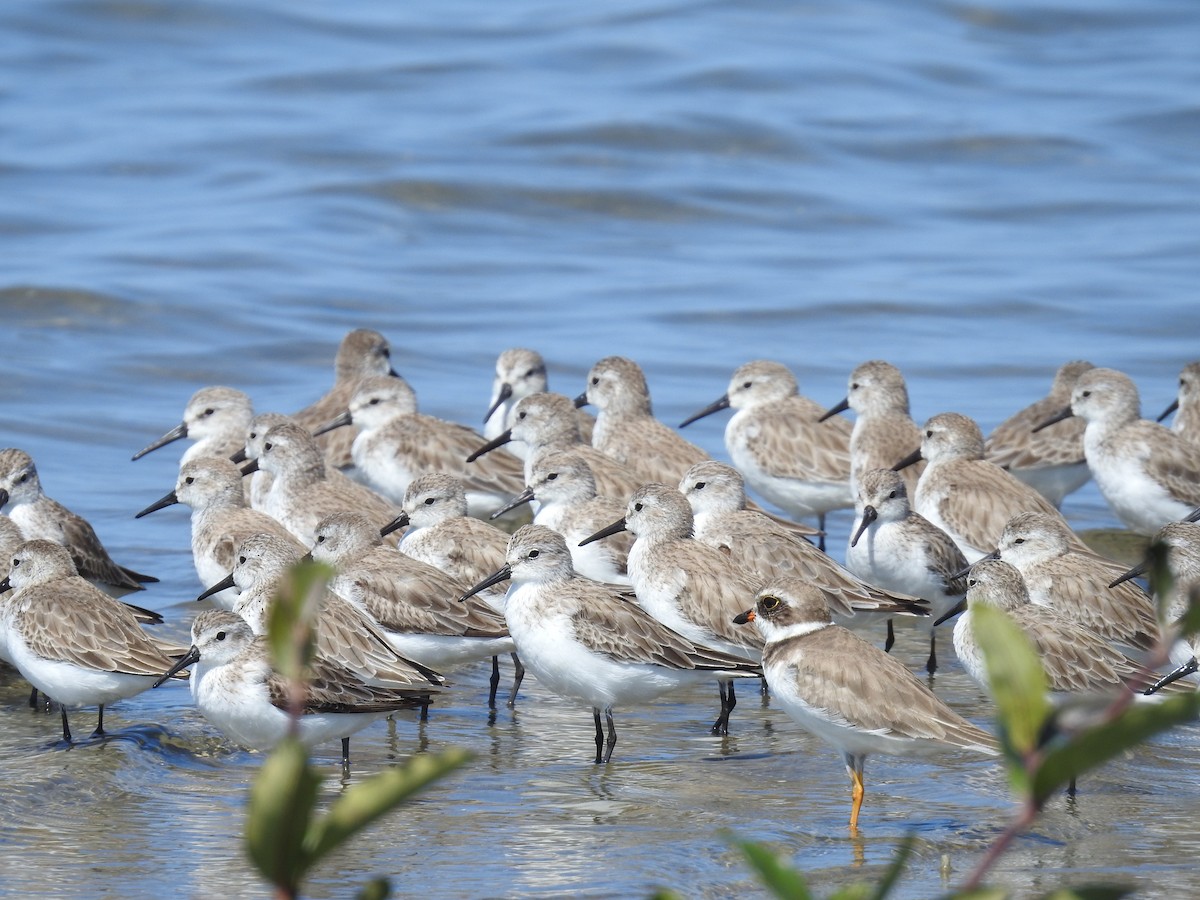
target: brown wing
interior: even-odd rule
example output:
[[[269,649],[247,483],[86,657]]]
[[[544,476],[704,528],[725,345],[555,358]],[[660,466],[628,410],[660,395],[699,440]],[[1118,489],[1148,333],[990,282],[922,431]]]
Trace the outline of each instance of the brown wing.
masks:
[[[670,567],[675,552],[685,552],[694,558],[680,560],[679,569],[688,573],[681,586],[678,602],[683,615],[716,634],[719,638],[735,645],[752,649],[761,648],[763,641],[757,629],[740,627],[733,623],[733,618],[751,606],[755,595],[762,586],[764,580],[742,567],[720,552],[697,541],[677,541],[678,548],[669,545],[663,549],[664,562]]]
[[[816,421],[823,411],[806,399],[803,405],[789,402],[780,406],[755,410],[755,418],[762,424],[759,434],[750,450],[764,468],[778,477],[809,481],[845,482],[849,480],[851,467],[849,449],[851,423],[837,417],[821,422]]]
[[[830,625],[816,632],[768,644],[764,654],[764,667],[770,667],[774,661],[786,662],[786,675],[794,681],[795,690],[810,706],[823,711],[833,720],[840,720],[858,729],[891,733],[902,737],[936,740],[960,747],[996,749],[996,739],[954,712],[904,665],[883,651],[840,626]]]
[[[101,543],[90,523],[54,501],[50,501],[53,505],[57,520],[60,525],[63,544],[67,547],[80,574],[87,578],[130,590],[144,590],[142,586],[111,558]]]
[[[328,713],[356,713],[383,712],[420,706],[428,700],[429,691],[413,691],[376,687],[365,684],[353,671],[330,660],[318,658],[311,662],[303,707],[303,714]],[[288,710],[290,698],[287,681],[272,670],[266,676],[265,681],[271,704],[280,709]]]
[[[1005,526],[1011,518],[1021,512],[1038,511],[1060,520],[1062,515],[1039,493],[994,464],[981,460],[957,460],[944,463],[949,485],[939,504],[939,513],[948,530],[962,537],[965,543],[986,553],[996,547]],[[1076,546],[1083,547],[1082,543],[1075,538]]]
[[[1148,444],[1154,443],[1156,452],[1147,455],[1144,464],[1148,475],[1161,483],[1174,498],[1192,507],[1200,506],[1200,449],[1162,426],[1142,419],[1134,425],[1122,431],[1122,437],[1129,435],[1131,429]]]
[[[743,659],[694,644],[652,617],[634,601],[600,586],[593,587],[583,579],[575,578],[571,584],[577,586],[588,585],[585,592],[582,587],[572,587],[583,594],[570,620],[576,639],[586,647],[611,659],[620,662],[660,665],[668,668],[755,671],[759,669]]]
[[[1147,651],[1153,648],[1161,634],[1152,598],[1133,581],[1126,581],[1111,589],[1107,585],[1125,573],[1125,567],[1102,557],[1086,554],[1073,555],[1076,560],[1086,560],[1086,567],[1074,568],[1069,572],[1056,572],[1051,565],[1040,567],[1032,578],[1044,577],[1053,608],[1069,619],[1083,625],[1107,640],[1120,642]]]
[[[24,612],[19,614],[21,632],[30,650],[46,659],[59,660],[102,671],[127,674],[160,676],[174,664],[141,629],[133,615],[119,602],[109,597],[82,578],[71,576],[28,588],[21,592],[18,599]]]
[[[1031,604],[1015,610],[1013,616],[1041,656],[1051,692],[1094,692],[1111,690],[1128,680],[1147,676],[1144,669],[1114,648],[1106,640],[1085,627],[1071,622],[1053,609]]]
[[[1047,397],[1014,414],[994,429],[985,442],[985,458],[994,463],[1008,469],[1022,469],[1084,463],[1083,436],[1087,421],[1076,416],[1059,422],[1035,433],[1033,429],[1060,410],[1064,404],[1059,398]]]
[[[423,665],[404,658],[394,651],[377,625],[359,609],[332,592],[327,592],[319,614],[315,637],[318,656],[340,661],[366,681],[391,688],[418,688],[422,690],[442,684],[441,677]]]

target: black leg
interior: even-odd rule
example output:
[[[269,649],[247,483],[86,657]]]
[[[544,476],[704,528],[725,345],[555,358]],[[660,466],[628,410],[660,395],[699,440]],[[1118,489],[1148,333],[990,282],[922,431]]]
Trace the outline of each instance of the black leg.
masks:
[[[820,532],[818,539],[818,549],[825,553],[826,550],[826,537],[825,533],[826,521],[826,515],[823,513],[818,516],[818,525]]]
[[[887,633],[885,643],[885,652],[890,652],[895,642],[894,628],[892,619],[887,619]]]
[[[494,709],[495,705],[497,691],[500,678],[498,657],[492,656],[492,673],[489,682],[489,697],[488,704],[489,708]]]
[[[421,703],[419,721],[424,722],[428,721],[429,715],[429,709],[431,700],[428,696]]]
[[[514,666],[514,678],[510,696],[507,704],[509,708],[514,708],[520,686],[522,684],[525,673],[525,669],[516,652],[512,652],[511,656]]]
[[[39,693],[36,687],[32,689],[29,700],[29,707],[34,709],[38,708]]]
[[[349,775],[350,771],[350,757],[349,753],[350,741],[349,737],[344,737],[341,739],[342,747],[342,763],[344,775]]]
[[[719,717],[712,727],[711,733],[715,735],[728,735],[728,728],[729,716],[736,704],[736,699],[733,681],[720,680],[718,683],[720,692],[721,706]]]
[[[931,629],[930,642],[930,652],[926,667],[928,675],[932,675],[938,670],[938,664],[936,654],[936,633]]]
[[[1071,798],[1075,798],[1076,794],[1076,780],[1073,776],[1069,783],[1067,790],[1067,795]]]
[[[61,706],[61,714],[63,733],[63,740],[69,744],[72,742],[72,738],[68,723],[67,713],[65,706]]]
[[[101,703],[99,707],[99,711],[97,727],[93,733],[93,737],[101,736],[105,735],[103,724],[104,707]]]
[[[611,759],[612,753],[617,741],[615,726],[613,719],[611,707],[608,707],[605,712],[608,728],[608,735],[603,762],[607,764]]]
[[[595,730],[595,734],[596,754],[595,763],[599,764],[603,762],[604,734],[601,719],[601,709],[593,707]]]

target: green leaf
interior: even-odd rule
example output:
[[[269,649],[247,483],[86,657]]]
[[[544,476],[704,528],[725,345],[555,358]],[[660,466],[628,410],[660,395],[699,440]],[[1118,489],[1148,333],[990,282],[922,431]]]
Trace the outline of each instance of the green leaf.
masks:
[[[278,745],[265,762],[251,787],[246,816],[245,835],[247,851],[251,861],[264,877],[278,887],[294,893],[311,863],[303,844],[316,800],[321,779],[308,764],[307,750],[295,739],[287,738]]]
[[[417,756],[403,766],[382,771],[347,789],[332,805],[327,814],[313,824],[304,840],[305,855],[314,862],[322,858],[360,830],[403,802],[414,793],[463,765],[471,758],[471,754],[461,749],[451,749],[439,754]]]
[[[1070,781],[1159,732],[1180,724],[1195,720],[1200,712],[1200,694],[1189,692],[1157,702],[1138,702],[1130,706],[1117,718],[1071,736],[1069,741],[1048,751],[1034,775],[1031,788],[1035,804],[1039,805]]]
[[[268,615],[267,635],[274,667],[281,676],[291,682],[302,680],[313,653],[313,628],[325,588],[334,571],[324,564],[308,561],[293,565],[282,580]]]
[[[813,900],[802,874],[784,862],[764,845],[752,842],[735,842],[751,866],[755,869],[765,886],[780,900]]]
[[[1189,638],[1200,632],[1200,588],[1193,586],[1189,591],[1185,607],[1176,625],[1177,630],[1176,636],[1180,638]]]
[[[990,691],[996,703],[1001,741],[1009,761],[1010,778],[1017,789],[1023,792],[1029,783],[1024,761],[1038,746],[1041,732],[1052,709],[1046,695],[1047,681],[1039,656],[1028,638],[1004,611],[984,603],[975,603],[971,608],[973,630],[984,657]]]
[[[1174,578],[1169,565],[1170,546],[1163,541],[1155,540],[1147,547],[1144,563],[1144,569],[1151,594],[1155,597],[1160,607],[1158,611],[1160,622],[1168,621],[1170,611],[1163,606],[1169,603],[1173,593]]]

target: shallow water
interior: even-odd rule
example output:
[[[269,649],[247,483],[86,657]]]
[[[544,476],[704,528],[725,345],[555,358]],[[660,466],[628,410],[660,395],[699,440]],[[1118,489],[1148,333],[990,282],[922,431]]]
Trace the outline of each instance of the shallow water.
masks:
[[[905,371],[917,420],[954,408],[990,427],[1043,392],[1060,362],[1081,357],[1131,373],[1152,416],[1172,399],[1179,367],[1196,357],[1200,116],[1196,103],[1200,14],[1191,2],[848,5],[617,2],[583,10],[557,4],[192,2],[14,0],[0,8],[0,241],[1,441],[32,453],[48,492],[89,518],[118,560],[163,579],[140,599],[169,615],[168,633],[185,635],[196,584],[183,509],[131,518],[175,482],[176,447],[131,464],[129,455],[174,425],[193,389],[223,382],[249,391],[260,409],[297,410],[326,389],[336,342],[354,326],[382,330],[427,412],[473,423],[483,417],[496,353],[515,344],[542,350],[557,388],[574,395],[594,360],[618,352],[644,365],[660,417],[673,424],[722,393],[732,368],[753,357],[778,358],[795,368],[805,393],[833,406],[858,361],[885,357]],[[907,830],[920,837],[901,895],[921,898],[958,882],[1012,811],[999,767],[967,757],[870,760],[861,841],[847,837],[847,784],[838,756],[752,696],[742,698],[727,741],[705,735],[716,701],[706,690],[617,714],[621,740],[611,767],[590,766],[591,717],[528,683],[516,712],[486,717],[483,671],[471,671],[427,724],[380,725],[354,739],[355,778],[429,748],[468,746],[476,763],[351,845],[313,876],[311,896],[341,896],[372,872],[391,875],[401,896],[644,895],[661,883],[701,897],[753,893],[755,885],[721,830],[779,847],[823,889],[880,871]],[[0,684],[0,757],[6,765],[0,887],[6,895],[264,895],[241,855],[239,832],[244,790],[262,761],[221,741],[175,686],[115,706],[109,742],[53,750],[59,720],[25,708],[26,688],[13,677]],[[1200,886],[1192,815],[1200,793],[1194,726],[1164,737],[1088,778],[1075,802],[1057,801],[1000,866],[997,879],[1029,893],[1069,881],[1123,879],[1158,897]],[[937,692],[974,720],[988,722],[991,707],[955,665],[937,677]],[[1117,524],[1091,485],[1064,504],[1079,528]],[[687,436],[724,458],[720,415],[688,427]],[[329,797],[338,790],[336,746],[321,750]],[[831,518],[831,548],[845,546],[848,514]],[[902,633],[900,650],[917,666],[923,641]]]

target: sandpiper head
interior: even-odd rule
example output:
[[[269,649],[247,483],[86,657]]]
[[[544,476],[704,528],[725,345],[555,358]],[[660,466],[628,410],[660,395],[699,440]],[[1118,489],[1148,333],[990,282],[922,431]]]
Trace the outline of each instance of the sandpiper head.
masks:
[[[1155,541],[1163,543],[1167,548],[1167,561],[1169,569],[1176,578],[1191,583],[1200,577],[1200,524],[1185,522],[1177,522],[1163,526],[1156,535]]]
[[[506,552],[506,563],[514,582],[559,580],[572,577],[574,571],[570,554],[563,536],[557,532],[543,526],[531,524],[520,527],[511,537]]]
[[[857,484],[856,509],[859,525],[851,538],[850,547],[855,546],[862,535],[876,521],[893,522],[902,520],[909,515],[910,509],[905,482],[899,473],[891,469],[873,469],[860,474]]]
[[[314,532],[314,545],[311,552],[313,559],[336,567],[341,566],[361,556],[373,548],[382,544],[379,528],[359,513],[343,511],[327,515],[318,522]]]
[[[275,535],[265,532],[247,536],[238,546],[232,575],[234,583],[241,592],[249,591],[258,584],[273,581],[279,577],[292,565],[300,560],[302,553],[294,544]]]
[[[30,456],[24,451],[14,448],[0,449],[0,507],[34,501],[43,494],[35,464]]]
[[[521,399],[514,407],[511,439],[525,442],[530,448],[561,442],[574,444],[582,442],[578,420],[572,400],[564,395],[551,392],[540,392]]]
[[[391,354],[389,343],[383,335],[375,331],[367,329],[356,329],[348,333],[341,342],[335,360],[335,377],[338,382],[352,382],[367,376],[394,374],[390,358]]]
[[[984,454],[984,439],[981,431],[975,420],[958,413],[949,412],[936,415],[926,421],[922,429],[922,440],[920,455],[931,464],[940,461],[952,459],[982,459]]]
[[[502,352],[497,359],[493,383],[492,402],[484,418],[485,422],[490,418],[499,406],[510,399],[519,400],[531,394],[545,391],[547,387],[547,373],[545,361],[541,355],[535,351],[523,348],[511,348]]]
[[[752,607],[734,618],[734,623],[741,624],[753,621],[766,641],[770,641],[810,633],[830,625],[832,621],[827,602],[820,590],[812,584],[792,576],[774,578],[763,586],[754,598]]]
[[[543,503],[581,501],[596,497],[596,482],[591,468],[581,455],[571,450],[560,450],[541,454],[534,459],[530,469],[529,486],[534,497]]]
[[[245,445],[243,453],[234,457],[232,461],[236,463],[248,460],[257,460],[261,455],[267,432],[274,426],[287,422],[296,422],[293,418],[284,414],[272,412],[267,412],[255,415],[247,428]]]
[[[10,567],[8,578],[4,580],[14,590],[43,583],[52,579],[76,575],[76,567],[68,550],[59,544],[39,539],[24,542],[17,547],[9,563]]]
[[[410,482],[405,492],[402,508],[412,526],[418,528],[431,526],[447,520],[467,515],[468,505],[464,485],[459,478],[440,472],[434,472],[422,475]]]
[[[727,392],[728,405],[734,409],[750,408],[783,400],[798,393],[798,385],[794,374],[783,364],[767,360],[755,360],[741,366],[732,374]]]
[[[375,428],[399,416],[415,414],[418,410],[416,394],[407,382],[398,376],[369,376],[359,380],[349,403],[350,418],[355,425],[364,429]]]
[[[660,483],[652,482],[640,486],[629,499],[624,520],[627,528],[638,539],[655,543],[659,541],[687,538],[693,536],[694,520],[692,509],[684,495],[675,488]]]
[[[239,505],[244,505],[244,496],[242,488],[242,476],[237,465],[227,459],[213,458],[200,458],[188,462],[181,466],[175,489],[176,500],[193,508],[201,507],[217,498],[231,501]]]
[[[1140,400],[1137,388],[1128,376],[1114,369],[1095,368],[1080,376],[1071,394],[1070,412],[1090,422],[1097,421],[1119,426],[1140,419]]]
[[[1193,403],[1200,398],[1200,362],[1193,362],[1186,365],[1181,371],[1179,378],[1179,399],[1181,403]]]
[[[846,404],[859,415],[894,411],[909,414],[909,399],[905,381],[901,371],[895,366],[883,360],[871,360],[861,364],[850,374]]]
[[[598,361],[588,373],[585,391],[581,398],[587,403],[595,406],[603,412],[618,414],[651,414],[651,401],[643,371],[637,363],[625,357],[609,356]],[[576,404],[581,405],[577,398]]]
[[[198,441],[210,436],[242,432],[248,427],[253,417],[253,406],[251,398],[242,391],[222,386],[209,386],[194,392],[185,409],[183,419],[187,437]]]
[[[966,599],[968,606],[977,603],[986,603],[1005,610],[1011,610],[1030,603],[1027,587],[1019,571],[1012,565],[1000,559],[989,559],[985,558],[973,564],[967,577],[967,588]]]
[[[191,630],[192,646],[196,657],[209,665],[220,665],[230,662],[248,645],[256,639],[249,624],[236,613],[219,609],[207,609],[200,612],[193,621]]]
[[[708,514],[730,512],[745,508],[746,500],[743,475],[733,467],[715,460],[705,460],[691,466],[680,480],[678,488],[691,506],[694,516]]]
[[[1071,550],[1071,535],[1064,524],[1057,518],[1046,513],[1031,511],[1016,515],[1007,523],[1000,537],[997,548],[999,558],[1022,570],[1026,567],[1063,555]]]
[[[278,477],[287,474],[304,474],[318,479],[324,477],[325,471],[323,452],[307,429],[290,420],[269,428],[263,438],[262,450],[258,458],[260,468]]]

